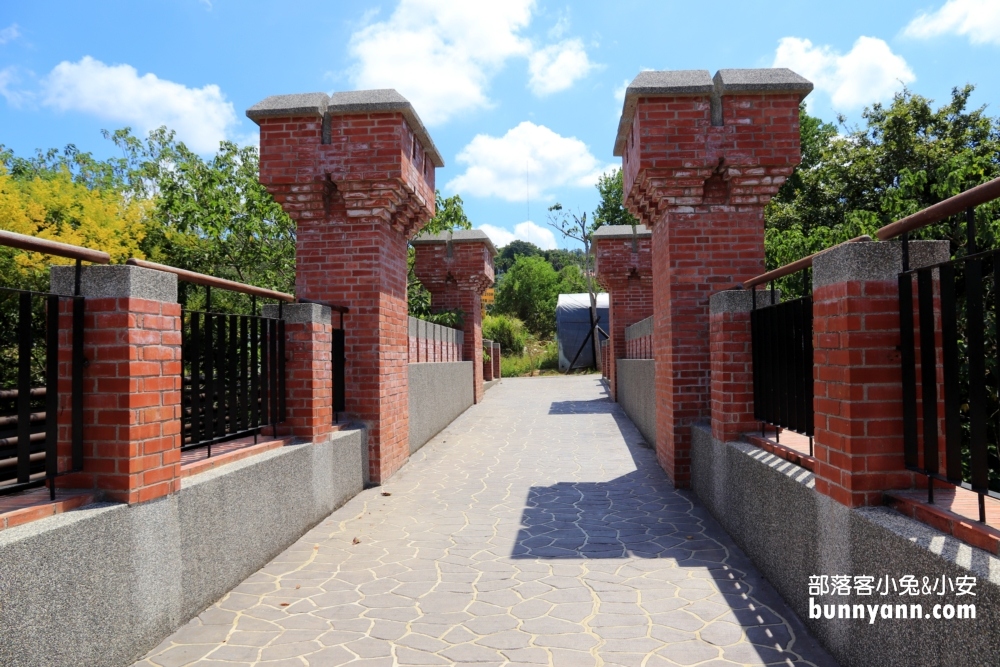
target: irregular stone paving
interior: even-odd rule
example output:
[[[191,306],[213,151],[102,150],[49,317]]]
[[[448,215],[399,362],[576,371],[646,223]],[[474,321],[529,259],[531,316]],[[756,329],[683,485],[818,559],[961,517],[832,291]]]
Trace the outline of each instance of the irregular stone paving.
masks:
[[[592,376],[506,379],[420,451],[384,486],[364,491],[206,611],[169,637],[137,665],[168,667],[183,665],[379,666],[452,664],[658,667],[670,665],[834,665],[716,523],[685,493],[674,490],[623,410],[608,400],[598,377]]]

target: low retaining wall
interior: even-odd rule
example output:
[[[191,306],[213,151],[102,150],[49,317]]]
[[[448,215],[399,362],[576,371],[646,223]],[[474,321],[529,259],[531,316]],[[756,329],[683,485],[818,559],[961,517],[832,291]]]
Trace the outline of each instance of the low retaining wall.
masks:
[[[413,363],[408,364],[409,400],[409,445],[411,455],[467,409],[473,405],[474,397],[472,361],[465,362]]]
[[[179,493],[141,505],[101,503],[0,532],[0,664],[14,666],[55,665],[128,665],[259,569],[360,490],[367,439],[363,428],[338,432],[322,443],[287,446],[186,478]]]
[[[738,442],[721,443],[713,438],[708,425],[693,426],[692,461],[692,486],[695,493],[827,649],[842,665],[980,665],[994,662],[1000,648],[1000,559],[884,507],[870,507],[851,510],[814,490],[814,474],[751,445]],[[915,576],[921,587],[964,576],[976,577],[975,596],[924,594],[902,597],[896,590],[886,595],[815,596],[815,605],[865,604],[879,606],[879,618],[843,619],[810,618],[809,584],[811,575],[841,575],[860,576],[897,580],[907,575]],[[926,615],[935,604],[962,604],[975,603],[976,620],[902,620],[881,618],[882,605],[921,604]]]
[[[656,441],[655,388],[655,378],[654,361],[650,359],[617,359],[616,364],[616,377],[617,399],[645,439],[652,446]]]

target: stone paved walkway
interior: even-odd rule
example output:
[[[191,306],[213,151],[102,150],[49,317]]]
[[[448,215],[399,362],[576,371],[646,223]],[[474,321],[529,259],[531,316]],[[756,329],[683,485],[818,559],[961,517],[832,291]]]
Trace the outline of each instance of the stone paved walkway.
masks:
[[[385,486],[363,492],[209,609],[168,638],[137,665],[349,665],[368,666],[473,664],[478,665],[642,666],[693,665],[834,665],[718,525],[687,494],[673,490],[638,432],[618,406],[608,401],[597,376],[506,379],[414,456]]]

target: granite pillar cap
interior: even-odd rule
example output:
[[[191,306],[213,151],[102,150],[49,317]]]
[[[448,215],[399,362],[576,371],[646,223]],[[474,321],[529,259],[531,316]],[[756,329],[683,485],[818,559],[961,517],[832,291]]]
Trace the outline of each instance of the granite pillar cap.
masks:
[[[288,323],[297,323],[331,325],[332,321],[332,311],[328,306],[312,303],[297,303],[291,304],[287,303],[281,305],[281,319]],[[262,311],[262,316],[278,319],[279,309],[279,304],[264,304]]]
[[[133,298],[170,303],[178,303],[177,278],[175,274],[146,268],[127,265],[97,265],[82,267],[81,278],[81,296],[89,298]],[[70,265],[59,265],[50,267],[50,291],[56,294],[70,296],[75,294],[75,267]]]
[[[753,290],[747,289],[736,289],[717,292],[711,295],[709,300],[710,314],[749,312],[753,311]],[[771,304],[771,290],[758,291],[757,300],[757,307],[760,308]],[[774,290],[775,304],[781,303],[781,290]]]
[[[885,242],[862,242],[842,244],[816,257],[813,261],[813,289],[827,285],[846,282],[895,281],[902,270],[902,246],[900,241]],[[948,241],[909,241],[910,268],[918,268],[946,262],[950,259],[950,245]]]
[[[652,231],[643,224],[636,224],[634,230],[632,225],[605,225],[597,229],[593,235],[594,240],[613,238],[632,238],[634,235],[638,237],[648,237],[652,236]]]
[[[456,243],[478,242],[486,244],[493,256],[497,256],[498,252],[488,235],[481,230],[476,229],[472,230],[465,230],[445,231],[432,234],[422,232],[409,242],[413,245],[422,245],[445,244],[449,242]]]

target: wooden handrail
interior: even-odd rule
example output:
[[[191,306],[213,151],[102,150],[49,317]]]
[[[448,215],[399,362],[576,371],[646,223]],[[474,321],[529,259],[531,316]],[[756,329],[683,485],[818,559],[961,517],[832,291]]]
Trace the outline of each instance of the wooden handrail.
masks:
[[[946,218],[992,200],[1000,198],[1000,177],[942,201],[904,218],[880,228],[875,234],[880,241],[885,241],[940,221]]]
[[[816,257],[848,243],[865,242],[869,242],[873,240],[867,234],[848,240],[836,245],[790,263],[786,265],[760,275],[743,283],[743,287],[748,289],[797,272],[804,269],[812,266],[813,261]]]
[[[36,252],[100,264],[109,264],[111,259],[109,254],[104,252],[69,244],[6,231],[0,230],[0,245]]]
[[[293,295],[220,278],[139,259],[131,258],[125,263],[129,265],[176,274],[180,280],[209,287],[214,287],[258,297],[268,298],[286,302],[296,302]]]

